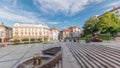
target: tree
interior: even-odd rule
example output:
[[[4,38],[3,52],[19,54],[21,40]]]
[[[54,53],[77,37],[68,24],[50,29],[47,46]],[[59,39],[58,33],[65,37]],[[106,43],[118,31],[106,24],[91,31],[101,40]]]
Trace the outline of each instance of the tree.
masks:
[[[83,31],[85,35],[87,35],[92,34],[92,35],[97,32],[102,33],[107,33],[111,35],[111,36],[115,36],[113,35],[118,34],[116,33],[120,31],[120,20],[117,16],[116,14],[109,12],[107,12],[97,18],[94,18],[94,17],[87,20],[84,25],[83,27]]]
[[[97,18],[92,18],[88,19],[85,23],[83,27],[83,31],[85,35],[87,35],[91,34],[92,35],[98,31],[97,22],[98,24],[99,19]]]
[[[108,12],[104,14],[99,18],[98,27],[99,31],[102,33],[108,33],[112,36],[113,36],[117,33],[119,28],[120,28],[120,21],[117,16],[113,13],[109,12]]]

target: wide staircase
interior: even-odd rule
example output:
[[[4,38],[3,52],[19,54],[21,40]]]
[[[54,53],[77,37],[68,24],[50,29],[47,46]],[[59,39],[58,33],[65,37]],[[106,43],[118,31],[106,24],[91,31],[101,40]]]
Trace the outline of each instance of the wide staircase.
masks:
[[[115,49],[108,47],[100,45],[87,44],[83,43],[68,43],[65,45],[67,45],[73,55],[76,59],[80,65],[80,68],[120,68],[120,50]]]

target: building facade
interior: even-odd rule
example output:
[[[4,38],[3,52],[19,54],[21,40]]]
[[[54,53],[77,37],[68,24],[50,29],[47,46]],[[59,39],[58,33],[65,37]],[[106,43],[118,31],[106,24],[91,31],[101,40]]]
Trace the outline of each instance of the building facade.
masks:
[[[59,38],[61,41],[75,41],[80,39],[80,28],[76,27],[77,26],[73,26],[71,27],[70,27],[67,29],[60,31]]]
[[[79,40],[80,38],[80,28],[76,27],[77,26],[73,26],[68,28],[71,30],[70,35],[72,36],[69,38],[73,41]]]
[[[50,28],[50,40],[53,41],[58,41],[59,31],[58,29],[54,28]]]
[[[12,40],[12,28],[5,26],[3,22],[1,25],[0,23],[0,42],[3,43],[10,41],[11,38]]]
[[[119,18],[120,20],[120,7],[113,7],[113,9],[109,11],[116,14]]]
[[[111,12],[117,15],[120,20],[120,7],[112,7],[114,8],[106,12]],[[102,16],[104,14],[100,15],[96,15],[92,17],[94,18],[98,18]]]
[[[49,38],[49,27],[47,25],[39,24],[27,24],[15,23],[13,27],[13,39],[19,39],[20,40],[26,38],[31,39],[32,38],[37,39],[41,38],[43,40],[46,38],[50,39]]]
[[[68,41],[70,38],[70,32],[72,32],[68,29],[63,29],[65,30],[60,31],[59,36],[59,40],[62,41]]]

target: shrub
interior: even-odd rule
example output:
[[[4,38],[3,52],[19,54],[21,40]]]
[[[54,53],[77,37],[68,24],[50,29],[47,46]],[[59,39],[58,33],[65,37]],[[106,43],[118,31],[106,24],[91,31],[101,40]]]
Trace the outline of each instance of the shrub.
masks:
[[[88,38],[86,38],[85,41],[86,43],[90,43],[90,39]]]
[[[31,42],[35,42],[35,39],[33,38],[30,39]]]
[[[22,41],[24,43],[29,43],[29,39],[27,38],[23,38]]]
[[[37,41],[41,43],[42,42],[42,38],[38,38]]]
[[[29,39],[28,38],[24,38],[24,39],[21,40],[23,41],[29,41]]]
[[[13,43],[16,44],[20,43],[20,40],[19,39],[15,39],[14,38]]]
[[[95,37],[103,40],[110,40],[112,38],[110,36],[106,35],[98,35]]]
[[[48,38],[44,38],[44,42],[48,42]]]

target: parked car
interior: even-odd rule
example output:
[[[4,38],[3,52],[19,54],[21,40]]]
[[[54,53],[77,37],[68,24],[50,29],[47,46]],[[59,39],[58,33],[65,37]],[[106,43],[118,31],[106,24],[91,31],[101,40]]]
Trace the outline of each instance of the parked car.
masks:
[[[102,42],[102,40],[97,38],[91,38],[90,41],[93,42]]]

